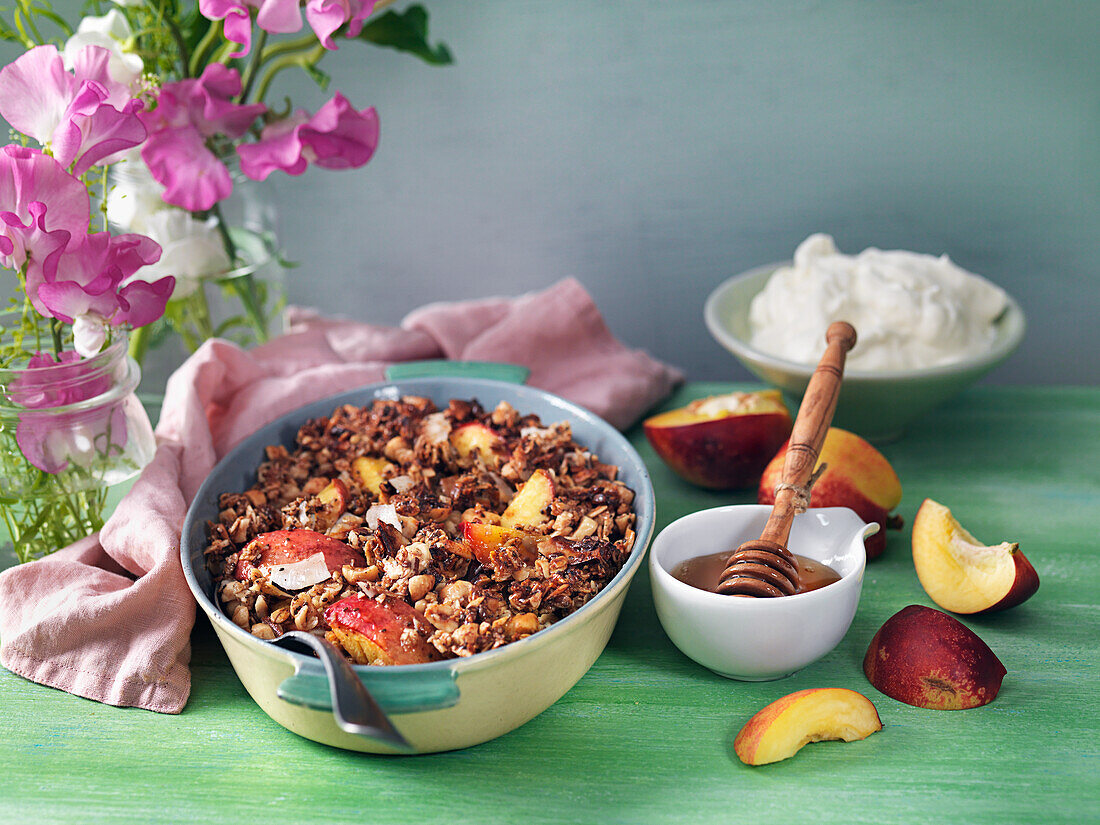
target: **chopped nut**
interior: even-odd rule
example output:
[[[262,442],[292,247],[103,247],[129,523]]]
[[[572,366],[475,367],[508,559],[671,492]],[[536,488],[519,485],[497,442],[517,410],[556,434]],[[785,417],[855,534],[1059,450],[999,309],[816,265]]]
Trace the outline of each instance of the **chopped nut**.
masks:
[[[463,580],[458,580],[442,585],[438,591],[438,597],[441,602],[446,602],[458,604],[465,606],[469,601],[473,591],[473,586],[469,581]]]
[[[267,504],[267,496],[262,491],[254,489],[246,490],[244,494],[248,499],[254,507],[260,507]]]
[[[434,576],[430,575],[422,574],[411,577],[408,583],[408,591],[410,600],[416,602],[422,599],[428,592],[434,588],[435,582]]]
[[[528,612],[510,617],[507,621],[507,632],[510,637],[514,639],[524,635],[529,635],[534,633],[539,629],[537,616],[533,613]]]

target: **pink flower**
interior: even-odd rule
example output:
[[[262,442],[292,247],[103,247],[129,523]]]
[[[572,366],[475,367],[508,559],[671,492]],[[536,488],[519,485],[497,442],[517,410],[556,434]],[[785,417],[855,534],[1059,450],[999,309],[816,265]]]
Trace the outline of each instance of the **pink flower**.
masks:
[[[64,351],[56,361],[51,354],[35,353],[8,392],[9,400],[25,408],[20,414],[16,428],[16,441],[20,450],[30,463],[47,473],[56,474],[66,469],[71,460],[86,466],[99,454],[125,447],[127,439],[126,418],[121,403],[62,413],[54,409],[100,397],[111,388],[112,377],[104,364],[85,361],[76,352]]]
[[[303,27],[299,0],[199,0],[199,10],[207,19],[224,21],[223,30],[226,38],[241,45],[241,49],[229,56],[239,57],[246,55],[251,49],[251,9],[257,9],[256,22],[266,32],[280,34],[296,32]],[[309,0],[306,4],[306,19],[325,48],[336,49],[331,37],[344,23],[348,25],[347,36],[354,37],[360,33],[364,22],[373,11],[375,0]]]
[[[165,202],[192,211],[205,211],[232,193],[232,180],[227,168],[206,145],[206,139],[215,135],[223,135],[232,139],[240,138],[267,108],[262,104],[239,105],[231,102],[242,90],[238,71],[216,63],[208,65],[200,77],[167,84],[161,89],[155,110],[141,113],[141,118],[150,133],[141,150],[141,155],[152,175],[166,189],[162,197]]]
[[[379,136],[379,123],[374,107],[357,112],[339,91],[311,117],[302,109],[290,117],[265,127],[259,142],[238,147],[242,173],[255,180],[265,180],[274,170],[282,170],[292,175],[302,174],[310,163],[328,169],[358,168],[369,161],[377,147]]]
[[[25,266],[27,293],[34,302],[38,286],[55,272],[61,255],[70,244],[76,245],[89,233],[90,203],[86,187],[63,168],[55,159],[25,147],[10,145],[0,149],[0,266],[17,271]]]
[[[106,67],[111,54],[108,50],[94,46],[85,47],[75,61],[73,74],[65,71],[62,58],[54,46],[40,46],[31,49],[0,71],[0,114],[17,130],[50,147],[55,158],[77,176],[117,152],[138,145],[145,139],[146,131],[138,116],[143,103],[130,97],[128,89],[111,79]]]
[[[142,267],[158,262],[162,250],[154,241],[140,234],[113,236],[106,232],[89,235],[90,205],[87,188],[54,159],[36,150],[11,145],[0,148],[0,266],[25,272],[25,292],[39,314],[73,323],[79,317],[94,317],[109,325],[140,327],[160,317],[174,286],[174,278],[164,278],[151,285],[133,277]]]
[[[361,32],[364,22],[372,13],[375,0],[309,0],[306,4],[306,19],[324,47],[331,50],[336,48],[331,36],[344,24],[348,23],[347,37],[355,37]]]
[[[298,0],[199,0],[199,12],[210,20],[224,20],[223,33],[228,40],[241,44],[241,49],[229,56],[238,58],[245,55],[251,50],[251,9],[257,9],[257,24],[266,31],[272,33],[290,33],[300,31],[302,23]]]
[[[42,314],[72,324],[79,318],[91,316],[113,326],[128,324],[134,328],[143,326],[159,318],[174,286],[174,278],[164,278],[153,284],[131,278],[140,268],[158,261],[161,253],[159,245],[143,235],[127,234],[115,236],[102,232],[85,236],[80,244],[69,249],[60,256],[55,273],[41,284],[32,298]]]

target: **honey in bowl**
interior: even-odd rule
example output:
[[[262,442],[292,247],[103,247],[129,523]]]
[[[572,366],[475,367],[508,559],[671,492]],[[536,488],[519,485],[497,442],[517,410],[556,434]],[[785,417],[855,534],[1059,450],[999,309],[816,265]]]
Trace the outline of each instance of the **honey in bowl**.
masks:
[[[693,587],[714,593],[730,555],[730,551],[723,551],[718,553],[691,558],[677,564],[669,572],[675,578]],[[826,564],[797,554],[792,554],[796,562],[799,588],[794,595],[819,589],[840,580],[840,575]]]

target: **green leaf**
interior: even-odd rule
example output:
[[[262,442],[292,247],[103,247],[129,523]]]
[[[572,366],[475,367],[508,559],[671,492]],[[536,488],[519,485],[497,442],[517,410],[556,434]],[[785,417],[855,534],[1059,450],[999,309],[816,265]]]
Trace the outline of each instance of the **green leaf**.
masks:
[[[441,42],[433,48],[428,41],[428,13],[421,5],[414,5],[407,8],[403,13],[390,10],[366,24],[359,35],[359,39],[381,46],[391,48],[412,54],[432,65],[445,65],[453,63],[453,58],[447,46]]]

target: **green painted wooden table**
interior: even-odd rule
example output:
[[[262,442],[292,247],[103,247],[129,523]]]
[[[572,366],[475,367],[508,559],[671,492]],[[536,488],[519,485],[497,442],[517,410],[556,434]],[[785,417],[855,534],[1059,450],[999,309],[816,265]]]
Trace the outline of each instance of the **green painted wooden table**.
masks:
[[[635,579],[612,641],[590,672],[559,703],[508,736],[465,751],[418,757],[376,757],[339,751],[298,738],[266,718],[242,688],[204,619],[193,632],[193,697],[179,717],[105,706],[36,685],[0,669],[2,776],[0,780],[0,823],[94,823],[309,821],[337,823],[440,822],[724,822],[957,823],[1097,822],[1100,812],[1100,389],[979,388],[930,416],[903,439],[882,448],[902,478],[905,493],[900,512],[909,523],[926,495],[948,504],[980,540],[1018,540],[1039,573],[1043,584],[1031,601],[1005,614],[964,619],[997,653],[1009,671],[997,700],[985,708],[956,712],[923,711],[891,700],[866,683],[860,663],[872,635],[884,620],[908,603],[932,604],[918,584],[909,555],[909,531],[891,532],[885,557],[869,565],[859,611],[845,641],[826,658],[790,678],[770,683],[740,683],[719,678],[679,654],[657,624],[645,569]],[[735,733],[757,709],[788,692],[823,685],[861,690],[877,705],[885,728],[862,742],[811,744],[791,760],[756,769],[744,766],[731,751]],[[750,496],[700,493],[670,475],[636,430],[631,436],[652,470],[658,497],[658,527],[699,508],[750,501]],[[664,404],[669,408],[729,386],[694,384]]]

